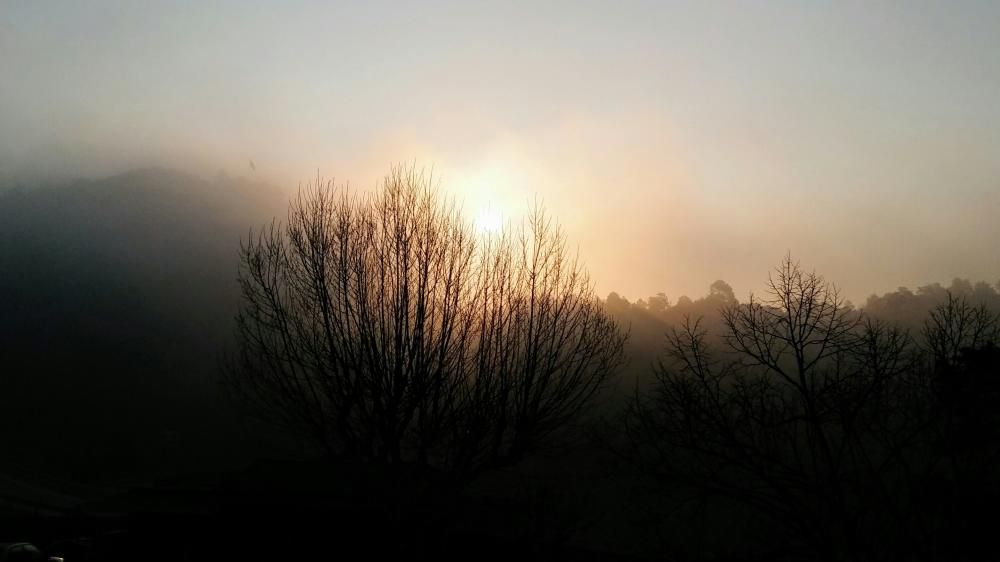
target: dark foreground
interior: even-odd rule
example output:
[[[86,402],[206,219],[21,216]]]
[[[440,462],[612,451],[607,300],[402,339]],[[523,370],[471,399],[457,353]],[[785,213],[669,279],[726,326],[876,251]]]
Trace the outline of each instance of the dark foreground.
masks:
[[[324,560],[365,558],[406,559],[520,560],[543,559],[595,560],[631,560],[630,556],[574,544],[557,524],[540,520],[531,507],[506,493],[496,494],[487,489],[456,494],[436,475],[339,465],[334,469],[338,478],[330,478],[331,465],[324,462],[264,462],[232,473],[193,475],[112,491],[102,498],[81,501],[72,507],[43,505],[71,501],[54,493],[34,505],[13,501],[3,503],[0,541],[31,541],[50,556],[59,556],[68,561]]]

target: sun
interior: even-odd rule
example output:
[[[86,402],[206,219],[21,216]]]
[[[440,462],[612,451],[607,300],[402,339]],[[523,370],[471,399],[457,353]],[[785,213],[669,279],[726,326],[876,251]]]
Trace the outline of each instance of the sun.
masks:
[[[476,230],[483,234],[495,234],[500,233],[503,229],[503,217],[501,211],[491,206],[481,208],[474,222]]]
[[[464,169],[459,178],[465,205],[475,231],[478,235],[502,235],[520,215],[512,211],[517,196],[520,192],[519,186],[525,183],[519,168],[506,159],[488,158],[469,168]]]

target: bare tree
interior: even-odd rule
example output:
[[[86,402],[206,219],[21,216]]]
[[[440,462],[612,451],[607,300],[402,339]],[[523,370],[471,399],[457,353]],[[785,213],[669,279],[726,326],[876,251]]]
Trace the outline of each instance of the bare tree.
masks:
[[[690,319],[667,335],[667,356],[655,368],[657,381],[651,394],[635,396],[625,420],[634,459],[656,476],[693,492],[697,500],[713,496],[734,500],[788,530],[788,541],[834,557],[855,557],[874,548],[892,549],[917,526],[907,510],[911,496],[903,493],[913,452],[919,445],[920,411],[901,397],[919,393],[920,378],[914,378],[912,347],[907,333],[868,319],[845,302],[834,287],[816,274],[805,272],[788,256],[770,277],[766,297],[729,305],[723,309],[725,351],[711,350],[700,321]],[[868,547],[876,537],[880,546]]]
[[[996,345],[1000,340],[1000,314],[991,312],[985,304],[973,305],[963,296],[957,296],[948,290],[946,302],[932,309],[924,324],[923,333],[928,350],[935,361],[941,366],[951,364],[960,360],[964,351],[979,349],[989,345]]]
[[[938,514],[940,521],[936,533],[944,551],[953,559],[991,549],[992,519],[981,515],[1000,500],[1000,483],[995,468],[1000,461],[1000,414],[996,411],[1000,398],[1000,380],[996,377],[1000,368],[1000,314],[990,312],[984,304],[972,305],[965,296],[957,296],[949,291],[946,301],[933,309],[924,323],[925,351],[932,384],[931,405],[933,416],[933,445],[930,468],[931,482],[924,493],[931,499],[928,511]]]
[[[237,351],[229,369],[230,388],[257,414],[307,435],[329,451],[389,463],[411,462],[465,472],[516,461],[578,416],[622,361],[624,334],[602,309],[580,264],[569,256],[563,234],[538,207],[520,230],[483,238],[474,236],[454,202],[439,197],[432,177],[414,169],[394,168],[373,195],[357,195],[319,181],[292,201],[286,222],[254,231],[242,246],[240,275],[243,303],[237,319]]]

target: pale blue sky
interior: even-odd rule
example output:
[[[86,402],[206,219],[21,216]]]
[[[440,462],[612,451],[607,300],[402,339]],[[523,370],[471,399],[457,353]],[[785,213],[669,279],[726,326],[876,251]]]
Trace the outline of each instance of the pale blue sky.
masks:
[[[615,289],[633,299],[662,290],[672,296],[702,294],[716,277],[729,280],[740,294],[759,287],[769,268],[788,250],[842,285],[851,297],[958,276],[1000,280],[1000,2],[482,2],[453,0],[432,2],[56,2],[0,0],[0,177],[34,173],[101,175],[151,163],[244,174],[250,157],[264,176],[290,186],[321,171],[368,187],[395,160],[435,165],[447,188],[466,197],[469,207],[496,206],[511,218],[537,193],[564,222],[603,293]]]

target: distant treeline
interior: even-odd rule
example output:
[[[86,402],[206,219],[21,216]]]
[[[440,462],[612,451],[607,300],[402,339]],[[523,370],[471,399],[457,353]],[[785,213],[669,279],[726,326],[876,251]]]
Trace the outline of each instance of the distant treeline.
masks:
[[[995,285],[985,281],[974,282],[968,279],[954,278],[948,287],[936,282],[921,286],[915,290],[902,286],[895,291],[881,295],[871,294],[862,307],[868,314],[890,322],[895,322],[907,328],[919,328],[931,309],[947,302],[949,293],[956,297],[965,298],[974,303],[986,305],[990,310],[1000,311],[1000,280]],[[611,292],[604,301],[608,309],[620,317],[634,321],[647,317],[669,324],[679,323],[686,317],[712,316],[718,313],[721,307],[739,301],[729,284],[720,279],[711,284],[706,295],[695,299],[682,294],[674,303],[663,292],[631,302],[616,292]]]
[[[664,292],[631,302],[616,292],[612,292],[603,300],[607,309],[630,330],[630,339],[627,345],[630,361],[625,370],[628,385],[635,382],[634,377],[647,377],[650,366],[663,351],[664,339],[670,327],[682,325],[686,318],[701,318],[709,336],[718,336],[722,327],[720,312],[725,306],[740,302],[730,285],[721,279],[710,284],[706,294],[694,299],[683,295],[672,301]],[[977,305],[981,304],[991,311],[1000,313],[1000,280],[995,285],[984,281],[974,282],[968,279],[954,278],[948,287],[936,282],[921,286],[914,290],[904,287],[882,295],[871,294],[861,308],[868,315],[899,326],[918,336],[931,310],[948,302],[949,294]]]

